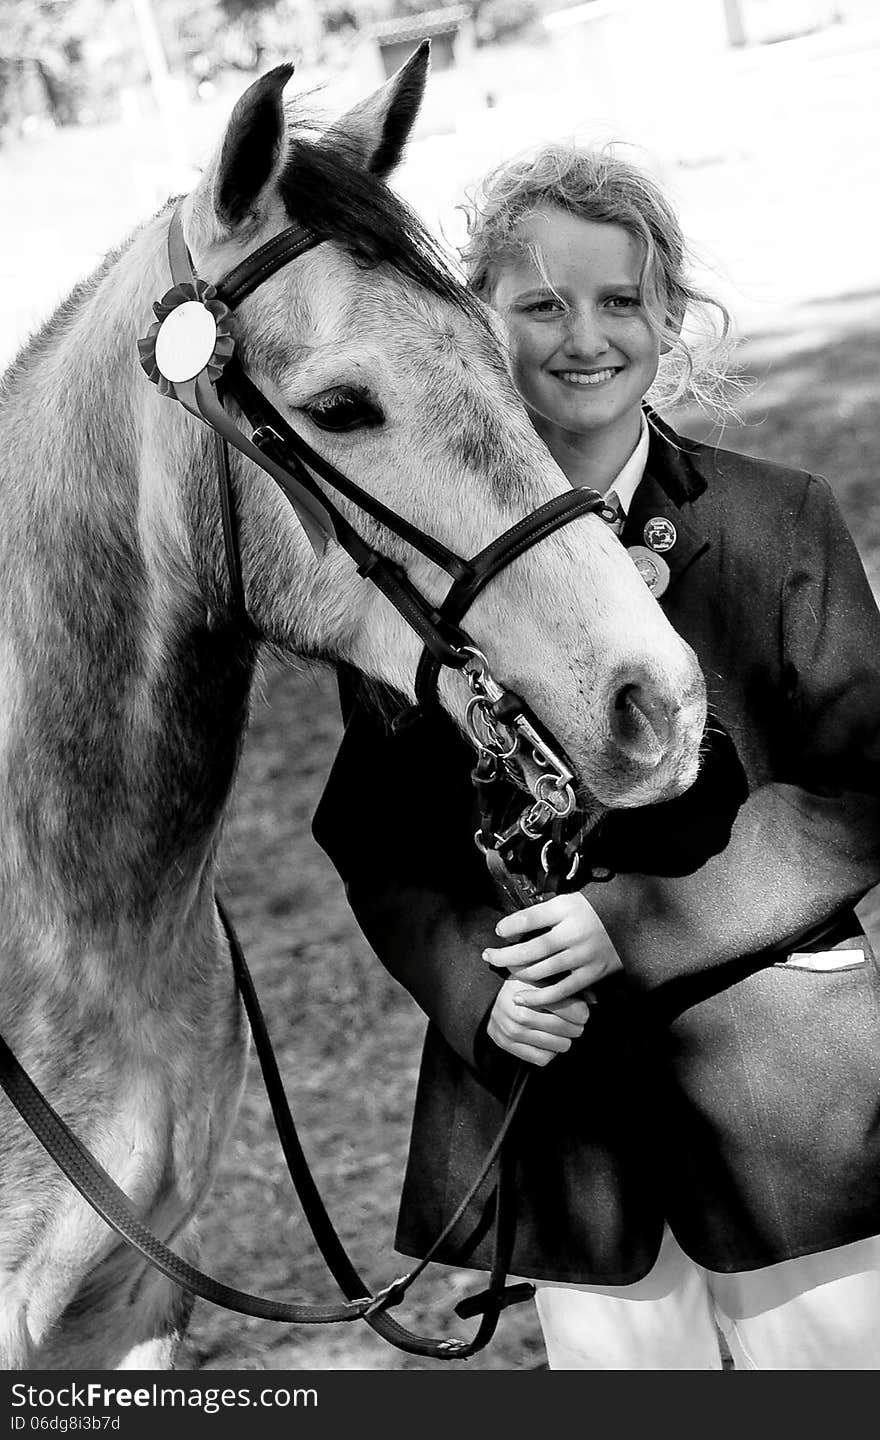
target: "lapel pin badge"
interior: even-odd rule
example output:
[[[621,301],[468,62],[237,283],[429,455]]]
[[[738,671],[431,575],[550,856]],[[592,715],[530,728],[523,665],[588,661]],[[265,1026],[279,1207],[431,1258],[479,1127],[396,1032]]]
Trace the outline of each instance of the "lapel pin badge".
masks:
[[[670,579],[670,568],[662,556],[643,546],[627,547],[627,552],[635,565],[641,577],[654,598],[659,598],[667,589]]]
[[[675,544],[677,540],[677,531],[672,521],[663,516],[657,516],[648,520],[644,527],[643,534],[646,545],[654,552],[661,553],[670,550]]]

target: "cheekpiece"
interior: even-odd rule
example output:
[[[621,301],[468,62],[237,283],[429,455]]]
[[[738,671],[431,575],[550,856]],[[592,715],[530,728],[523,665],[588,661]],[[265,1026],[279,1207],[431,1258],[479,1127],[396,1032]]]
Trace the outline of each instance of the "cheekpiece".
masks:
[[[212,384],[216,383],[233,353],[235,343],[230,324],[230,309],[219,297],[214,286],[195,276],[194,281],[178,283],[153,305],[156,320],[138,344],[140,364],[162,395],[181,399],[176,387],[191,381],[203,373]]]

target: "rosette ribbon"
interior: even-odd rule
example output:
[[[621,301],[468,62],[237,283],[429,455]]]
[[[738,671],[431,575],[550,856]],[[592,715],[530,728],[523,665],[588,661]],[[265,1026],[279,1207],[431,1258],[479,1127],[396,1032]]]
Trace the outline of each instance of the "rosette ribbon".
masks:
[[[208,424],[221,439],[234,447],[271,476],[287,496],[318,558],[337,534],[330,513],[303,483],[250,440],[227,414],[214,388],[234,354],[235,342],[231,322],[232,308],[224,302],[216,287],[197,276],[184,239],[180,214],[174,211],[168,234],[168,255],[173,285],[153,307],[156,319],[138,345],[140,365],[162,395],[176,400],[197,418]]]
[[[230,325],[231,310],[219,297],[214,286],[194,275],[192,280],[177,283],[152,305],[156,319],[145,336],[137,341],[141,366],[162,395],[184,401],[177,387],[203,372],[211,384],[216,384],[233,353],[235,342]],[[200,338],[203,342],[201,360],[192,375],[173,378],[162,367],[169,368],[170,355],[157,356],[157,344],[161,346],[160,335],[167,336],[169,328],[165,323],[178,311],[177,319],[187,318],[191,321],[190,330],[198,328],[200,334],[189,339],[194,355]],[[201,318],[196,311],[182,311],[183,306],[201,306]],[[213,326],[209,352],[204,359],[212,320]],[[185,357],[179,353],[175,356],[181,366],[185,365]],[[180,339],[188,339],[184,332]]]

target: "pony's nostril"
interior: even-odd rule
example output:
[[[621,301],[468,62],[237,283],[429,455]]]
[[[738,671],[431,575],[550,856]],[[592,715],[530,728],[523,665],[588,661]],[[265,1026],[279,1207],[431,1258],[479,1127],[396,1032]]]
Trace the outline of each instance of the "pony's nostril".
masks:
[[[631,683],[622,687],[617,693],[612,704],[611,717],[612,732],[617,743],[625,751],[643,760],[656,762],[660,760],[668,747],[672,731],[672,721],[667,703],[647,684]]]

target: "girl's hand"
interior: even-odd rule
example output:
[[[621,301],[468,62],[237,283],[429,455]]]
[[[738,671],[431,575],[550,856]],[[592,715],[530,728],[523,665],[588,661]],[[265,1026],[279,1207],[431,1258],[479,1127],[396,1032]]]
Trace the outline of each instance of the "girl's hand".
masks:
[[[580,892],[557,896],[504,917],[495,925],[499,938],[512,943],[483,951],[483,957],[490,965],[508,969],[517,980],[528,983],[519,989],[519,1005],[539,1009],[556,1009],[560,1003],[579,995],[608,974],[623,969],[622,964],[596,912]]]
[[[568,1050],[584,1029],[589,1013],[586,1003],[582,1000],[571,999],[556,1004],[552,1011],[537,1010],[522,1002],[521,994],[531,989],[518,980],[508,978],[498,993],[487,1024],[487,1034],[494,1043],[512,1055],[535,1065],[544,1066],[556,1055]]]

